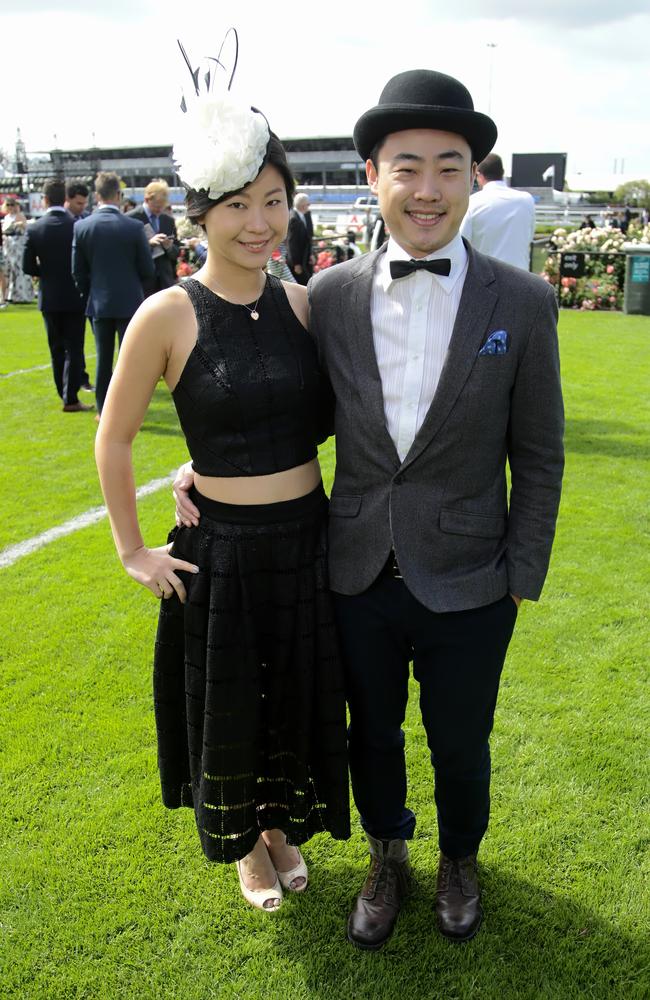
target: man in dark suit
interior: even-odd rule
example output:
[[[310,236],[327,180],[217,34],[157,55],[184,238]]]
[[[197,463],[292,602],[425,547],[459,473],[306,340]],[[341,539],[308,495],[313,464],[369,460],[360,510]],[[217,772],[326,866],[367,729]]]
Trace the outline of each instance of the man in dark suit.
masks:
[[[173,217],[165,211],[169,203],[169,187],[165,181],[156,180],[150,182],[144,190],[144,200],[142,208],[136,209],[128,214],[130,218],[136,219],[145,225],[146,231],[154,262],[155,270],[155,277],[145,284],[145,295],[148,296],[160,290],[176,284],[176,265],[180,248]]]
[[[87,217],[90,213],[87,210],[89,195],[89,189],[84,183],[78,182],[69,182],[66,188],[66,198],[64,207],[70,214],[75,222]]]
[[[27,273],[39,277],[39,305],[46,328],[55,384],[65,412],[85,412],[93,408],[78,401],[78,391],[82,382],[83,366],[83,345],[85,329],[85,300],[74,283],[71,268],[71,251],[73,239],[73,220],[64,207],[65,187],[63,181],[51,180],[45,184],[44,197],[47,210],[44,216],[28,227],[22,269]]]
[[[313,224],[309,207],[310,203],[307,195],[298,193],[295,197],[292,209],[290,213],[286,243],[287,253],[287,263],[298,284],[306,285],[313,271],[312,245],[313,233]]]
[[[476,855],[489,818],[490,755],[489,742],[502,667],[521,599],[538,600],[549,562],[561,489],[563,419],[554,291],[538,277],[476,252],[459,236],[477,166],[496,142],[496,125],[474,109],[470,94],[458,80],[428,70],[401,73],[386,84],[378,105],[362,115],[353,137],[391,235],[383,249],[318,273],[310,285],[311,323],[335,394],[336,470],[329,510],[330,577],[346,668],[350,715],[349,748],[353,792],[370,847],[371,869],[348,922],[348,939],[361,948],[379,949],[391,934],[410,881],[407,842],[414,834],[415,816],[407,806],[403,724],[411,659],[434,771],[440,852],[436,900],[438,930],[450,939],[467,940],[477,932],[482,917]],[[512,477],[508,502],[506,462]]]
[[[85,183],[74,181],[67,184],[66,189],[66,198],[64,206],[71,216],[74,224],[90,214],[87,210],[89,195],[89,189]],[[83,369],[81,384],[82,389],[88,391],[93,391],[94,387],[90,381],[89,375],[87,369],[85,355],[82,355]]]
[[[99,209],[89,217],[77,223],[74,228],[72,263],[74,279],[81,293],[88,298],[87,315],[91,318],[97,350],[96,387],[97,409],[101,413],[111,376],[116,333],[121,344],[128,322],[144,299],[143,283],[154,278],[154,267],[150,249],[141,223],[120,213],[120,179],[115,173],[99,173],[95,183],[95,190],[99,203]]]

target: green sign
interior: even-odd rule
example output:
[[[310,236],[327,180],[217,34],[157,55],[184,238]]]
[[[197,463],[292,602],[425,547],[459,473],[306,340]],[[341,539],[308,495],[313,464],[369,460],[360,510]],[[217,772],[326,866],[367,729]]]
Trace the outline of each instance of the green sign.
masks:
[[[631,257],[630,281],[636,283],[650,283],[650,255],[643,256],[637,255]]]

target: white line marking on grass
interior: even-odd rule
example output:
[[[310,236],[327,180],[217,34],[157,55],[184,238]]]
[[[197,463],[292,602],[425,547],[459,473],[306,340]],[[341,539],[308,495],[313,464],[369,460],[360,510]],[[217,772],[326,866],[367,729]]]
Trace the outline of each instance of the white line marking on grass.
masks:
[[[22,558],[38,550],[54,541],[98,522],[107,516],[106,506],[92,509],[42,533],[24,541],[8,547],[0,551],[0,568],[5,568],[12,565]],[[140,487],[136,491],[136,497],[140,498],[156,492],[160,489],[171,484],[175,476],[174,471],[163,478],[155,479]]]
[[[24,374],[47,369],[51,367],[51,364],[45,364],[26,369],[21,369],[14,371],[6,373],[0,373],[0,378],[8,378]]]
[[[51,368],[51,363],[36,366],[26,369],[21,369],[5,373],[0,373],[0,378],[3,379],[13,377],[19,375],[45,370]],[[93,354],[86,354],[86,360],[97,357]]]

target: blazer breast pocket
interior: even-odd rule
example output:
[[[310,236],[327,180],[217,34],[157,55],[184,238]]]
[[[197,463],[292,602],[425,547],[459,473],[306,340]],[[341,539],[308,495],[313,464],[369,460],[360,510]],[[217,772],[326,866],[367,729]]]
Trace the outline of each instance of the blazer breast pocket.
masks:
[[[504,355],[481,355],[477,356],[466,385],[470,393],[479,393],[484,396],[509,392],[514,382],[516,367],[512,354]]]

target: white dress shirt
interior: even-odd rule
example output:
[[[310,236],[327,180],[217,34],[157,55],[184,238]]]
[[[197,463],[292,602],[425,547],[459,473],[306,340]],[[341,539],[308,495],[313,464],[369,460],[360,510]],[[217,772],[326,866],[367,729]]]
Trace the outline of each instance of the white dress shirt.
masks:
[[[535,230],[535,201],[529,193],[508,187],[504,181],[488,181],[481,190],[471,195],[468,210],[459,232],[479,251],[525,270],[529,270],[530,246]]]
[[[387,429],[395,444],[400,460],[404,460],[428,411],[434,396],[446,357],[466,276],[468,256],[461,238],[458,234],[451,242],[423,259],[450,258],[451,268],[449,276],[436,275],[422,269],[403,278],[392,280],[390,273],[390,261],[412,259],[391,237],[375,269],[371,299],[371,319],[375,352],[381,378]]]

